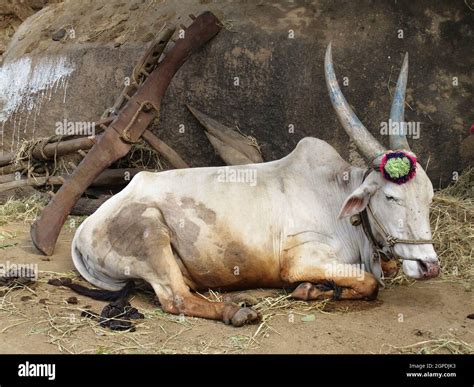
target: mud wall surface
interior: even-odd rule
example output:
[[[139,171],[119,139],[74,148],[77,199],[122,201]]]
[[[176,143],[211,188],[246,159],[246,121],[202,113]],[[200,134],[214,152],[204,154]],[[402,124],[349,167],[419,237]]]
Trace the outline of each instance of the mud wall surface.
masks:
[[[474,136],[468,132],[474,119],[472,106],[473,30],[473,1],[454,0],[446,1],[229,1],[186,0],[78,1],[69,0],[41,8],[17,27],[5,53],[0,71],[0,114],[1,148],[4,153],[15,150],[23,138],[54,136],[57,121],[95,121],[106,108],[112,105],[141,52],[166,23],[189,24],[188,14],[210,10],[218,16],[226,28],[203,49],[188,60],[174,78],[164,101],[160,122],[152,128],[155,134],[175,148],[191,166],[222,165],[205,136],[202,128],[184,106],[187,102],[228,126],[237,125],[242,131],[257,138],[266,161],[287,155],[302,137],[313,136],[328,141],[348,160],[359,162],[354,147],[338,122],[330,104],[324,79],[323,60],[327,44],[332,40],[335,69],[344,94],[361,120],[379,140],[388,146],[388,138],[381,133],[381,123],[388,120],[392,93],[405,52],[409,53],[410,62],[407,96],[406,120],[419,125],[419,130],[409,142],[423,166],[428,164],[428,173],[436,187],[448,184],[453,174],[474,163]]]

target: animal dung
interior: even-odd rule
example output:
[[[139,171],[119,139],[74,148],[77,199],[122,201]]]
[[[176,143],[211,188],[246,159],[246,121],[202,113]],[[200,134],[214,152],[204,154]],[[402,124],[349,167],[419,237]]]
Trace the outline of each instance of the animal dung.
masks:
[[[90,318],[99,321],[101,327],[119,331],[127,331],[134,332],[136,329],[131,320],[136,319],[144,319],[144,315],[135,308],[130,305],[130,303],[122,299],[120,299],[105,306],[101,312],[100,316],[91,310],[83,310],[81,313],[81,317]]]
[[[117,301],[116,301],[109,304],[104,307],[101,314],[101,320],[100,325],[103,327],[107,327],[113,330],[130,330],[131,332],[135,331],[135,328],[130,320],[131,319],[143,319],[144,315],[140,313],[137,309],[131,306],[130,303],[122,299]]]
[[[80,316],[83,317],[94,319],[96,319],[100,317],[92,311],[90,310],[83,310]]]
[[[8,270],[5,275],[0,277],[0,286],[14,287],[15,285],[26,286],[35,282],[36,282],[37,275],[34,269],[27,267],[17,266],[19,267],[13,267]]]

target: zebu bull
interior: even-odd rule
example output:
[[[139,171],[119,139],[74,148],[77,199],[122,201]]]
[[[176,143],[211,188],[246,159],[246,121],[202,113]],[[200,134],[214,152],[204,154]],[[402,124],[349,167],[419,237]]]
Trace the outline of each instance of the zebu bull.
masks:
[[[326,142],[313,138],[304,138],[288,156],[276,161],[259,164],[174,170],[158,173],[140,172],[124,190],[106,202],[78,228],[72,246],[72,256],[76,268],[87,281],[102,289],[118,292],[130,279],[142,279],[153,287],[164,311],[172,313],[220,320],[238,326],[257,320],[259,316],[254,310],[223,302],[210,302],[194,294],[192,290],[220,289],[225,290],[270,287],[294,287],[293,297],[305,300],[328,298],[339,299],[373,299],[377,297],[382,274],[380,256],[389,255],[403,260],[403,270],[408,276],[419,279],[437,276],[439,269],[438,259],[430,239],[429,206],[433,196],[432,184],[421,166],[414,162],[412,178],[402,184],[393,183],[379,169],[383,156],[389,154],[371,135],[357,118],[342,95],[334,73],[330,44],[325,59],[326,80],[332,103],[343,127],[362,153],[371,162],[368,170],[351,166]],[[405,57],[391,109],[391,122],[403,123],[404,118],[404,98],[409,60]],[[415,160],[411,153],[405,135],[390,135],[390,147],[394,150],[403,150],[410,160]],[[362,264],[363,271],[354,270]]]

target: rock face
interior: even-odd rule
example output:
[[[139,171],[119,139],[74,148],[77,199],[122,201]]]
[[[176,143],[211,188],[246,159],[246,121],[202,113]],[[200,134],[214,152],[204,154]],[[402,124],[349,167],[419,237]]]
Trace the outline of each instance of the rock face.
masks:
[[[32,15],[46,6],[46,5],[60,2],[62,0],[2,0],[0,3],[0,62],[3,60],[2,56],[5,51],[7,46],[13,35],[22,22]]]
[[[428,163],[428,173],[436,187],[447,185],[454,174],[473,163],[473,153],[466,144],[472,144],[469,129],[474,119],[472,107],[471,52],[473,15],[464,2],[410,2],[294,1],[266,2],[189,0],[185,1],[70,1],[46,7],[24,21],[13,36],[0,69],[0,109],[1,149],[6,152],[16,149],[22,138],[54,136],[58,122],[66,120],[77,122],[97,120],[102,112],[114,102],[141,53],[166,22],[187,25],[192,21],[186,16],[211,9],[223,22],[225,29],[202,50],[188,60],[175,77],[164,100],[160,122],[152,131],[177,150],[191,166],[217,165],[222,164],[206,138],[203,130],[185,106],[187,102],[228,126],[236,125],[244,132],[257,138],[266,161],[287,155],[303,136],[313,136],[328,141],[348,160],[357,160],[357,153],[333,113],[326,89],[323,66],[325,47],[332,40],[336,73],[346,98],[369,130],[387,146],[388,140],[381,129],[389,116],[391,97],[405,51],[410,55],[406,116],[419,130],[409,142],[424,167]]]

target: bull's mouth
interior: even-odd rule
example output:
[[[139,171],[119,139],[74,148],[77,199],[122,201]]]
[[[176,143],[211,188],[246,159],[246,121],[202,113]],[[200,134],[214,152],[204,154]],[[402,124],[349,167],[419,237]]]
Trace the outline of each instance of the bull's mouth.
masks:
[[[411,276],[411,273],[406,273],[411,277],[420,280],[424,280],[434,278],[438,276],[440,272],[440,266],[438,262],[431,262],[421,259],[411,261],[413,265],[416,265],[416,274]]]
[[[438,261],[428,261],[425,259],[418,259],[414,260],[410,259],[411,260],[403,260],[403,270],[408,277],[419,280],[424,280],[437,277],[440,272],[440,266]]]

